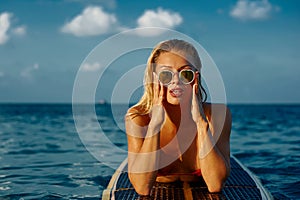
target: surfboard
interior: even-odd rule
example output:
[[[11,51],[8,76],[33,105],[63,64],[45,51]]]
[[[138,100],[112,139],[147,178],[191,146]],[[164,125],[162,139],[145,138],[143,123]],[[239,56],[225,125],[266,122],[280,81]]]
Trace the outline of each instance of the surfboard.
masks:
[[[181,182],[181,181],[170,183],[155,183],[151,192],[152,199],[166,200],[164,199],[173,200],[183,200],[214,199],[231,199],[233,200],[238,199],[249,200],[251,199],[272,200],[273,198],[269,192],[265,189],[258,178],[235,157],[231,155],[231,172],[226,182],[224,187],[220,193],[210,193],[208,190],[204,180],[197,182]],[[102,200],[130,200],[139,199],[139,195],[135,191],[129,180],[127,172],[127,160],[126,158],[113,175],[107,187],[102,194]]]

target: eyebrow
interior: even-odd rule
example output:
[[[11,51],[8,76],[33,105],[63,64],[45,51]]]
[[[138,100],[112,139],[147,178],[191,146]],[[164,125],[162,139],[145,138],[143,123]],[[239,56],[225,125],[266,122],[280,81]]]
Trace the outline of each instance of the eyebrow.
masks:
[[[180,70],[186,67],[191,67],[189,68],[195,69],[195,67],[194,67],[190,64],[186,64],[184,65],[179,67],[178,70]],[[158,65],[159,67],[164,68],[164,67],[167,68],[174,68],[172,66],[162,65]]]

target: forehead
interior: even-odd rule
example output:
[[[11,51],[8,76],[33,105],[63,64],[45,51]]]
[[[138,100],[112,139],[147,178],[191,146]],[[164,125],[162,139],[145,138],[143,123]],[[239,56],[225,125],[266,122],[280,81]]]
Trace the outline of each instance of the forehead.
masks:
[[[159,66],[166,66],[171,67],[177,69],[185,65],[188,65],[189,63],[184,57],[175,53],[167,52],[163,52],[165,53],[161,53],[157,59],[156,63],[158,67]]]

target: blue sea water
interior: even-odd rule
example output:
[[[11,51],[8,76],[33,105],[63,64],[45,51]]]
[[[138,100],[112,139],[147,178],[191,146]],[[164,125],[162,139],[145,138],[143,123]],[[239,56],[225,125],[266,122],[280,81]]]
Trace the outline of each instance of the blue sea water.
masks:
[[[118,152],[126,152],[126,138],[123,117],[128,105],[103,105],[91,106],[96,110],[90,109],[91,105],[81,105],[78,118],[82,122],[77,124],[77,130],[75,126],[71,104],[0,104],[0,199],[100,199],[102,192],[106,187],[114,171],[114,167],[120,163],[125,155]],[[259,177],[264,186],[271,192],[275,199],[300,199],[300,105],[230,105],[233,121],[231,139],[231,152],[246,166]],[[102,133],[110,142],[101,142],[103,135],[99,137],[99,129],[94,124],[100,125]],[[90,151],[100,155],[93,156]]]

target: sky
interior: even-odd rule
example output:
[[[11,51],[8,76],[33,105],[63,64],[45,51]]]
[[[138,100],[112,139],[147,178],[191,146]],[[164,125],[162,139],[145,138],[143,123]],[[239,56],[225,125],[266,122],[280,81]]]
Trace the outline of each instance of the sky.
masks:
[[[212,1],[203,0],[195,1],[163,1],[159,0],[143,1],[116,1],[94,0],[90,1],[72,0],[50,1],[35,0],[21,1],[0,0],[0,102],[5,103],[17,102],[36,103],[68,103],[72,102],[73,91],[77,76],[80,71],[93,74],[97,74],[105,68],[101,62],[85,62],[95,48],[105,41],[121,32],[144,27],[160,27],[176,31],[186,35],[199,43],[211,57],[217,66],[223,81],[228,103],[300,103],[299,80],[300,70],[300,6],[300,0],[236,0]],[[113,67],[106,71],[106,78],[100,80],[95,91],[95,101],[102,99],[109,101],[112,97],[114,85],[117,81],[114,77],[122,77],[130,68],[125,71]],[[113,62],[131,66],[145,63],[151,50],[143,50],[134,55],[129,52],[127,56],[119,55],[118,60]],[[134,36],[138,42],[164,33],[156,32],[140,32],[136,31]],[[126,41],[110,46],[104,51],[113,54],[126,45]],[[118,95],[119,102],[128,101],[128,93],[122,89]],[[129,79],[135,79],[140,80],[142,75],[128,73]]]

